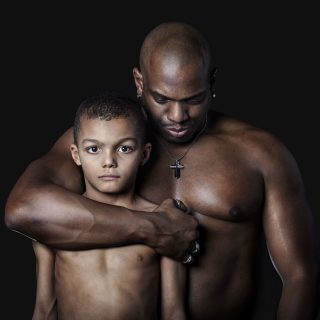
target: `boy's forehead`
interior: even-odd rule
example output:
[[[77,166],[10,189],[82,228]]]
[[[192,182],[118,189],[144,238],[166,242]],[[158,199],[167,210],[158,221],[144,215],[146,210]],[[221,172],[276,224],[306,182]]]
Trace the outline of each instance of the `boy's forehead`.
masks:
[[[85,116],[81,118],[80,129],[80,134],[81,140],[89,137],[93,139],[95,138],[99,140],[103,139],[104,140],[108,139],[119,140],[125,137],[130,137],[138,139],[140,134],[140,131],[138,127],[138,121],[133,117],[128,117],[112,118],[111,120],[107,120],[98,118],[89,118]]]

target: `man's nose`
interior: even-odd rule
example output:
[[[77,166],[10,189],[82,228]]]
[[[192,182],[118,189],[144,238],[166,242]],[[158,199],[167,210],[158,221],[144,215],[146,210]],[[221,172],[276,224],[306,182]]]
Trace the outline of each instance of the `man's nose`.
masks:
[[[113,152],[111,151],[105,151],[103,155],[101,160],[101,164],[103,168],[108,168],[117,167],[117,163],[116,158]]]
[[[167,116],[169,121],[176,123],[180,123],[188,119],[188,111],[185,105],[181,102],[175,101],[176,102],[171,102],[169,106],[168,107],[168,114]]]

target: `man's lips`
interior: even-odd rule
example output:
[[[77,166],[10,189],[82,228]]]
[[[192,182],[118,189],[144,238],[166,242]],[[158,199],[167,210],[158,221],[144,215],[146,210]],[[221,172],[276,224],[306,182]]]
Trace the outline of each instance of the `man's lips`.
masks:
[[[187,127],[182,127],[178,128],[174,127],[166,127],[165,129],[171,136],[176,137],[181,137],[185,135],[186,135],[189,130],[189,128]]]
[[[98,177],[100,180],[107,181],[112,181],[117,179],[121,177],[118,175],[102,175]]]

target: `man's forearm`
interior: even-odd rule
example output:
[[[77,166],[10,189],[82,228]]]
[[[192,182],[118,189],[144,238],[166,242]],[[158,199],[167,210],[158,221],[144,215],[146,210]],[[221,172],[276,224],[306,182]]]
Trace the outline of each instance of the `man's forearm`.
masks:
[[[5,211],[5,222],[8,228],[55,248],[67,250],[79,250],[115,247],[133,244],[143,244],[154,248],[158,254],[170,257],[181,261],[189,249],[190,245],[198,236],[197,228],[199,223],[191,216],[176,208],[172,199],[166,199],[159,206],[156,212],[139,212],[116,206],[104,204],[86,198],[80,195],[79,181],[75,181],[66,189],[66,182],[62,183],[63,187],[49,179],[50,171],[36,164],[24,174],[13,189],[8,198]],[[36,171],[46,172],[41,179],[34,176]]]
[[[139,243],[144,243],[145,238],[145,234],[152,234],[152,224],[149,219],[150,214],[145,214],[134,212],[122,207],[103,204],[89,199],[54,185],[49,185],[45,186],[41,186],[41,193],[39,189],[39,196],[35,197],[36,192],[33,191],[32,199],[28,199],[28,196],[23,197],[19,204],[14,203],[14,199],[9,198],[6,209],[6,214],[15,218],[6,220],[7,226],[12,229],[48,245],[59,249],[72,250],[87,249],[103,247],[111,247]]]
[[[316,276],[313,276],[313,273],[305,276],[297,277],[294,279],[290,279],[285,281],[283,287],[282,293],[279,305],[277,315],[277,320],[296,320],[294,319],[314,320],[315,316],[316,294]]]

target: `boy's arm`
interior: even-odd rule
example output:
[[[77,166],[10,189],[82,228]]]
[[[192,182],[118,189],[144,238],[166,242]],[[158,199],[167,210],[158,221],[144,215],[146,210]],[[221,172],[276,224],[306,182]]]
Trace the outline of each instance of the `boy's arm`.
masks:
[[[161,260],[161,317],[162,320],[186,320],[187,318],[185,312],[185,306],[186,272],[186,267],[182,264],[166,257],[162,257]]]
[[[191,243],[197,236],[197,223],[195,219],[183,213],[175,207],[172,200],[164,201],[159,207],[156,214],[137,212],[124,208],[100,203],[81,196],[83,189],[82,171],[74,163],[69,150],[70,145],[73,141],[72,131],[70,128],[56,143],[50,151],[41,158],[32,162],[17,182],[7,200],[5,212],[5,220],[7,227],[50,246],[61,249],[70,250],[110,247],[140,243],[153,247],[159,254],[169,256],[179,260],[183,259]]]
[[[36,277],[37,281],[36,294],[36,299],[34,311],[33,315],[32,320],[44,320],[42,319],[54,320],[58,319],[57,313],[57,309],[55,289],[55,281],[54,272],[55,260],[55,256],[54,252],[44,245],[38,242],[33,241],[32,243],[34,251],[36,258]]]

